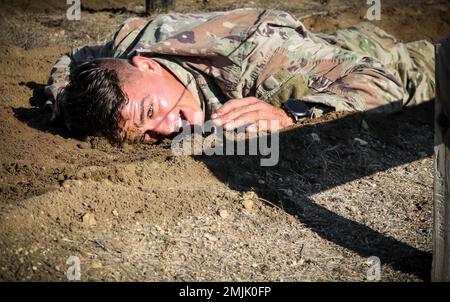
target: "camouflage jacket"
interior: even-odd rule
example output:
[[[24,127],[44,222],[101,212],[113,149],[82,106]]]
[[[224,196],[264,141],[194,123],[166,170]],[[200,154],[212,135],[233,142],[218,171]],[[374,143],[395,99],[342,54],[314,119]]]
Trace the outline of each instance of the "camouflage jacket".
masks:
[[[170,14],[160,15],[151,21],[140,18],[130,18],[121,25],[111,41],[103,45],[89,46],[73,50],[58,60],[53,69],[47,87],[47,92],[56,95],[67,83],[71,68],[83,61],[99,57],[131,58],[136,55],[151,57],[172,72],[192,93],[208,114],[230,99],[254,96],[277,106],[291,98],[327,105],[344,111],[365,110],[388,104],[388,111],[399,110],[407,97],[401,77],[395,68],[390,68],[377,58],[375,40],[368,35],[381,30],[366,22],[362,28],[369,26],[366,34],[359,30],[359,45],[374,51],[365,53],[351,50],[344,40],[335,35],[316,34],[308,31],[300,21],[288,13],[282,11],[259,9],[239,9],[234,11],[197,14]],[[378,32],[383,39],[384,32]]]

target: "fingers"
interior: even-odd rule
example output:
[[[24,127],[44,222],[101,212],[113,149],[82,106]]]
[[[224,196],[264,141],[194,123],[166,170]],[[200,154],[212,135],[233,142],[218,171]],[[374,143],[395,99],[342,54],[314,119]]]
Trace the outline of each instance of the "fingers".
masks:
[[[210,117],[214,119],[216,118],[224,115],[237,108],[240,108],[245,107],[249,105],[261,102],[259,99],[252,97],[247,97],[249,98],[237,99],[233,99],[228,101],[219,109],[214,113]]]
[[[241,114],[237,116],[232,119],[225,121],[227,122],[222,122],[224,129],[228,131],[233,130],[240,127],[248,125],[253,124],[258,121],[258,118],[260,114],[258,111],[252,111],[248,112],[244,112]]]
[[[223,127],[226,131],[231,131],[241,127],[246,127],[246,132],[271,131],[281,130],[280,121],[284,119],[284,114],[287,117],[286,113],[281,109],[268,104],[263,101],[253,97],[241,99],[234,99],[229,101],[221,108],[211,115],[212,121],[215,125]]]
[[[218,116],[217,118],[213,120],[214,124],[222,126],[227,124],[231,122],[241,116],[247,113],[251,112],[262,111],[263,107],[260,103],[255,103],[257,104],[250,104],[243,107],[238,107],[223,114]],[[254,121],[250,121],[248,122],[253,122],[257,120],[252,120]]]
[[[271,119],[267,117],[262,117],[262,112],[258,110],[252,111],[244,113],[224,125],[225,130],[229,131],[234,130],[241,127],[246,127],[246,132],[251,132],[268,131],[270,132],[280,130],[280,124],[279,120],[275,119]]]
[[[246,127],[246,132],[253,133],[257,133],[258,131],[258,125],[255,123],[252,124]]]

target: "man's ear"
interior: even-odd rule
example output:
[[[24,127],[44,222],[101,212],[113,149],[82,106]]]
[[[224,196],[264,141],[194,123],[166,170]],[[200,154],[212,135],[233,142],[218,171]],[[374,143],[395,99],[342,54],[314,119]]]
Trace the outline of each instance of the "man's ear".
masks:
[[[144,72],[153,72],[159,75],[163,74],[162,73],[162,67],[155,61],[149,58],[141,56],[133,56],[131,60],[132,65]]]

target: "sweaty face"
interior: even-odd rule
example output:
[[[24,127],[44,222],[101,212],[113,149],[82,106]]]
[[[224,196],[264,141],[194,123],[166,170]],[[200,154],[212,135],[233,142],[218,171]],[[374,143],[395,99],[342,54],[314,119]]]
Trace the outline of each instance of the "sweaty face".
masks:
[[[122,88],[129,100],[122,110],[121,114],[124,121],[121,128],[126,140],[135,141],[145,141],[149,142],[178,133],[185,127],[202,124],[204,120],[204,116],[199,104],[193,97],[189,91],[171,74],[163,68],[156,62],[148,58],[136,56],[132,58],[126,72],[122,73],[119,77],[124,84]]]

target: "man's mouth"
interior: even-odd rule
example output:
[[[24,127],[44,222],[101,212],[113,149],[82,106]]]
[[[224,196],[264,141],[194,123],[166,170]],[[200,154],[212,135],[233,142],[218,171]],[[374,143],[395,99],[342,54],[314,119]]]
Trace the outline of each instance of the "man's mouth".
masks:
[[[185,111],[181,110],[180,109],[178,121],[178,128],[180,133],[183,129],[183,127],[191,126],[192,125],[192,121],[191,121],[189,116]]]

